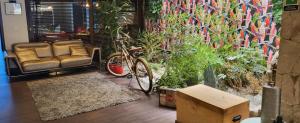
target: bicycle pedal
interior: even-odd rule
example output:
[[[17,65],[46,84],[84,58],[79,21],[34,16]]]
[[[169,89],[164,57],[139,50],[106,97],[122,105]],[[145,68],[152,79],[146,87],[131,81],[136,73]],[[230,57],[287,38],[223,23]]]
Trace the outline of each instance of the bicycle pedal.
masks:
[[[134,77],[130,74],[128,75],[127,76],[128,79],[130,79]]]

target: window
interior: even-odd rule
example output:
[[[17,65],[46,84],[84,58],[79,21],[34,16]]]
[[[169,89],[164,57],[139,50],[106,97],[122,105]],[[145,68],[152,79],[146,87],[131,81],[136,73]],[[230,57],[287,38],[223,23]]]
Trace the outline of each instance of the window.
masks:
[[[31,41],[46,41],[61,40],[65,40],[69,39],[76,38],[76,35],[80,33],[84,33],[88,34],[89,22],[89,6],[86,0],[30,0],[27,4],[27,12],[29,27],[29,35]]]

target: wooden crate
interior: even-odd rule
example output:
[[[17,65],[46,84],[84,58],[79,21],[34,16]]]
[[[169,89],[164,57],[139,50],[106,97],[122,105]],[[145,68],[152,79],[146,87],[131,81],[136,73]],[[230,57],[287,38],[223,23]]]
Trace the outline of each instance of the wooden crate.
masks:
[[[246,99],[224,92],[204,85],[197,85],[186,88],[177,90],[176,96],[177,118],[177,123],[240,123],[240,121],[249,117],[249,101]]]
[[[176,103],[175,105],[176,100],[175,99],[176,89],[173,89],[164,87],[160,87],[159,90],[159,105],[162,106],[173,108],[176,108]]]

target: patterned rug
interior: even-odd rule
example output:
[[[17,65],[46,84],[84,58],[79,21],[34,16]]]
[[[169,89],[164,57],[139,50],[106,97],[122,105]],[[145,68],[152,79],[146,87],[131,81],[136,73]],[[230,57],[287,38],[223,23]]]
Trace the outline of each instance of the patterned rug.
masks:
[[[107,80],[105,80],[103,75],[97,72],[92,72],[88,73],[78,74],[74,75],[60,76],[48,78],[46,79],[34,80],[27,82],[28,87],[32,90],[32,96],[35,102],[37,108],[40,114],[41,119],[45,121],[58,119],[77,114],[107,107],[140,99],[143,93],[130,90],[126,87],[121,86]]]

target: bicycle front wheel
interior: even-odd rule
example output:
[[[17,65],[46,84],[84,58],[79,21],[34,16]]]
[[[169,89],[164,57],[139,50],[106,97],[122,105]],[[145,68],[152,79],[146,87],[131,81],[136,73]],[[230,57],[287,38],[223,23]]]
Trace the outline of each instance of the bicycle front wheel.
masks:
[[[153,76],[153,74],[150,67],[148,65],[146,61],[147,60],[141,59],[143,58],[138,58],[135,63],[135,68],[134,70],[137,81],[143,92],[145,92],[147,94],[151,92],[153,84],[152,82]]]

